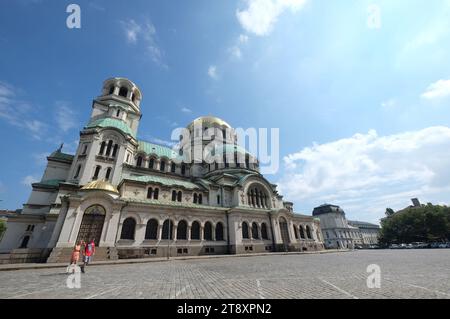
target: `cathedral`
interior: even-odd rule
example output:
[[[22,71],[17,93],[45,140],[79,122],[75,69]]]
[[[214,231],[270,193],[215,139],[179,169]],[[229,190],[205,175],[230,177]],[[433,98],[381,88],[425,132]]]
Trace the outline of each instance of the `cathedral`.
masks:
[[[319,219],[294,213],[293,204],[283,199],[276,186],[268,181],[260,172],[258,158],[238,145],[234,129],[224,120],[210,116],[200,117],[191,122],[179,137],[178,146],[172,148],[140,140],[137,134],[142,115],[140,108],[142,94],[134,83],[124,78],[112,78],[105,81],[100,96],[93,100],[91,118],[81,130],[78,148],[75,154],[64,154],[61,147],[48,156],[47,166],[40,182],[32,183],[32,192],[23,209],[6,214],[7,230],[0,242],[1,263],[30,262],[68,262],[73,247],[77,242],[94,240],[97,246],[95,260],[229,254],[244,254],[286,251],[307,251],[322,250],[324,246]]]

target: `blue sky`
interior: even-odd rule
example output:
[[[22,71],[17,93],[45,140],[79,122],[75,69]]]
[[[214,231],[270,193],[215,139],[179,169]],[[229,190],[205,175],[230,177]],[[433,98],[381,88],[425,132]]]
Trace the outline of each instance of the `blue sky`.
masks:
[[[401,208],[408,205],[410,197],[419,197],[423,202],[450,203],[450,18],[450,1],[400,0],[355,0],[333,1],[322,0],[120,1],[77,1],[19,0],[0,3],[0,125],[2,155],[0,159],[0,208],[19,209],[29,196],[30,182],[39,180],[45,167],[45,156],[64,142],[66,152],[75,152],[79,131],[89,118],[92,98],[99,95],[103,79],[114,76],[128,77],[140,87],[143,94],[140,138],[156,141],[168,141],[173,128],[186,125],[195,117],[212,114],[221,117],[235,127],[280,128],[280,171],[266,178],[277,184],[287,200],[293,200],[297,212],[308,214],[319,204],[332,202],[342,206],[350,218],[375,222],[382,216],[386,207]],[[68,29],[66,8],[72,2],[81,7],[81,29]]]

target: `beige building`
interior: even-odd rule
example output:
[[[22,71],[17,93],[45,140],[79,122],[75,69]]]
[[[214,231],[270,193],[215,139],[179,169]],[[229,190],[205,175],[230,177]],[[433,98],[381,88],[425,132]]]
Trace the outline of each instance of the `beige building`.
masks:
[[[49,156],[47,167],[40,182],[34,183],[32,192],[21,212],[7,215],[7,231],[0,243],[1,262],[32,261],[67,261],[73,246],[77,241],[94,239],[98,247],[96,259],[217,254],[233,254],[280,251],[306,251],[323,249],[319,220],[312,217],[294,213],[292,203],[285,202],[277,190],[260,172],[257,158],[238,146],[234,129],[223,120],[210,116],[198,118],[191,123],[180,137],[177,148],[170,148],[137,139],[138,127],[142,117],[140,106],[142,95],[135,83],[123,78],[113,78],[105,81],[100,96],[93,100],[91,117],[81,131],[78,149],[74,155],[62,153],[62,147]]]

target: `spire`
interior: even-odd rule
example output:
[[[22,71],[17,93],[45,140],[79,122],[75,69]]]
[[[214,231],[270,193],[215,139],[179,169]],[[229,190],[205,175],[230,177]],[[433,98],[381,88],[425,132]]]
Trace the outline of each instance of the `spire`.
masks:
[[[59,149],[58,147],[57,152],[62,152],[62,149],[64,145],[64,143],[61,143]]]

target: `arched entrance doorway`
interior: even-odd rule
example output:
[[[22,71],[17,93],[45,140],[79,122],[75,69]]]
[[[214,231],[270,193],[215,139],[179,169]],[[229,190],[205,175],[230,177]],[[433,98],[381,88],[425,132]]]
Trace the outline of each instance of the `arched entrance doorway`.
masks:
[[[282,238],[284,249],[286,252],[288,249],[288,245],[290,242],[290,240],[288,226],[286,219],[283,217],[282,216],[279,220],[280,233]]]
[[[106,213],[104,208],[99,205],[95,205],[90,207],[85,211],[81,224],[78,235],[77,242],[82,241],[89,242],[93,239],[97,247],[98,247],[100,240]]]

